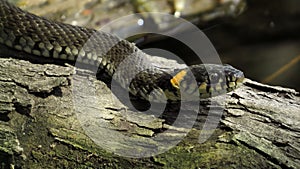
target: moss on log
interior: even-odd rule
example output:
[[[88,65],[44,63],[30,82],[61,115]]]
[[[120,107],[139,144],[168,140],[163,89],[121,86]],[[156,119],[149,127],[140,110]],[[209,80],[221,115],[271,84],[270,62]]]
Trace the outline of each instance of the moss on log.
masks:
[[[258,83],[247,79],[242,87],[226,95],[225,108],[218,126],[206,142],[199,144],[199,134],[212,132],[201,129],[210,110],[214,107],[205,106],[200,110],[193,128],[187,129],[169,125],[165,121],[154,116],[136,112],[128,108],[116,99],[106,84],[93,78],[90,72],[82,70],[75,71],[73,67],[48,64],[33,64],[27,61],[5,58],[0,58],[0,168],[300,168],[300,161],[299,157],[300,151],[300,100],[299,93],[291,89],[270,86]],[[160,133],[161,138],[169,140],[181,138],[187,130],[189,132],[178,145],[163,153],[152,157],[134,158],[119,156],[118,153],[126,153],[131,146],[135,148],[137,154],[145,149],[155,151],[161,146],[158,140],[153,139]],[[123,144],[122,137],[115,137],[108,145],[116,145],[109,148],[115,149],[117,153],[110,152],[96,144],[85,129],[87,124],[98,126],[88,131],[97,132],[100,127],[103,139],[110,138],[111,132],[115,131],[132,139]],[[86,90],[85,86],[93,86],[95,92]],[[214,101],[218,103],[218,98]]]

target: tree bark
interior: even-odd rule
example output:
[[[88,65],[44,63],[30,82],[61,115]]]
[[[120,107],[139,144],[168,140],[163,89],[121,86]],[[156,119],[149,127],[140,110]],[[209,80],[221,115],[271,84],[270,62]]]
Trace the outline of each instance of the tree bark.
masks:
[[[220,102],[225,96],[210,99],[208,103],[204,101],[192,129],[173,126],[164,120],[148,114],[136,112],[119,102],[104,82],[94,79],[91,72],[79,69],[75,71],[72,66],[61,66],[50,64],[34,64],[27,61],[7,58],[0,58],[0,156],[1,168],[300,168],[300,100],[299,93],[292,89],[265,85],[246,79],[243,86],[230,93],[226,94],[225,102]],[[159,136],[167,140],[175,140],[184,136],[187,131],[188,133],[179,144],[169,150],[151,157],[135,158],[125,157],[119,154],[138,153],[148,150],[153,150],[149,155],[162,146],[158,140],[152,139]],[[212,131],[202,129],[208,116],[217,118],[220,114],[213,112],[224,106],[224,110],[216,129]],[[108,148],[99,145],[91,135],[101,129],[100,141],[106,140]],[[213,133],[204,143],[199,143],[199,134]],[[118,137],[113,132],[121,133],[122,137]],[[123,142],[124,137],[130,138],[127,142]],[[209,105],[215,102],[217,103],[215,107]],[[114,140],[108,140],[112,134]],[[88,86],[92,86],[93,90],[89,90]],[[115,150],[113,153],[107,150]]]

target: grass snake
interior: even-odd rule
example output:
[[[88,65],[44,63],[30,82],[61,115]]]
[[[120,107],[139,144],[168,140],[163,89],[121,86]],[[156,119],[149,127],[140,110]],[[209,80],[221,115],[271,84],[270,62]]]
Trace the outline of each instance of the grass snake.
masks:
[[[241,83],[244,77],[243,73],[229,65],[205,64],[194,65],[184,68],[175,67],[170,72],[153,66],[142,51],[133,44],[125,40],[120,39],[114,35],[92,29],[51,21],[22,10],[6,1],[7,0],[0,0],[0,54],[8,56],[25,58],[25,56],[35,61],[42,62],[45,60],[50,60],[61,63],[81,63],[85,65],[95,66],[99,67],[97,72],[103,72],[112,77],[118,68],[129,55],[133,58],[125,67],[123,75],[132,73],[131,69],[140,70],[129,83],[129,86],[124,85],[128,79],[124,76],[116,76],[115,80],[124,88],[129,88],[130,94],[144,99],[159,100],[162,93],[166,96],[168,100],[181,100],[180,94],[180,90],[192,95],[199,92],[201,98],[208,97],[233,90]],[[90,47],[84,50],[81,50],[87,42],[89,41]],[[194,77],[198,86],[190,85]],[[192,72],[193,78],[189,77],[187,72]],[[155,89],[160,92],[149,95]]]

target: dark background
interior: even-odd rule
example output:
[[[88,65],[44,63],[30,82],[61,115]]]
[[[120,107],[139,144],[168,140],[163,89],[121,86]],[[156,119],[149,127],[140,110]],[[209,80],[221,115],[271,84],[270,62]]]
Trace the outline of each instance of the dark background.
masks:
[[[299,80],[300,67],[300,1],[296,0],[278,0],[274,1],[264,0],[248,0],[246,11],[236,18],[214,22],[209,26],[217,25],[210,29],[204,30],[204,31],[217,49],[222,60],[235,66],[244,71],[246,77],[269,84],[283,86],[297,89],[295,90],[300,91],[300,78]]]
[[[197,23],[199,28],[205,33],[217,50],[223,63],[227,63],[232,65],[243,71],[246,77],[263,83],[293,88],[300,92],[300,81],[299,77],[300,67],[300,0],[278,0],[274,1],[266,0],[248,0],[246,9],[242,14],[235,17],[223,17],[204,23],[203,22]],[[167,39],[139,46],[142,48],[163,48],[179,55],[185,60],[187,64],[193,64],[200,63],[195,59],[196,57],[181,44],[171,39]],[[150,53],[154,55],[155,53]]]

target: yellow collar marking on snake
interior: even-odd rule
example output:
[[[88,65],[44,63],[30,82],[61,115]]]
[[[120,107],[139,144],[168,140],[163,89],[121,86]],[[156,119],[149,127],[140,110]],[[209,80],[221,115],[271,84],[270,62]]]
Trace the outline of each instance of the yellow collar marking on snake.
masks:
[[[173,87],[175,87],[175,88],[179,89],[180,82],[182,81],[184,77],[187,73],[186,70],[183,70],[181,71],[174,76],[170,81]]]
[[[205,82],[201,83],[201,84],[198,88],[200,93],[207,93],[206,91],[207,85],[207,84],[208,83]]]

